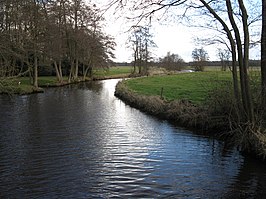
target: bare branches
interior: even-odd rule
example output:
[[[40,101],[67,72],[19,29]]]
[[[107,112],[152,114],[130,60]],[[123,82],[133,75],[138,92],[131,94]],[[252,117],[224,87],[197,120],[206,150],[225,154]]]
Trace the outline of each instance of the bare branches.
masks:
[[[109,6],[116,6],[116,11],[119,7],[119,9],[126,9],[132,13],[134,13],[132,16],[128,16],[131,14],[127,13],[126,18],[130,20],[134,20],[135,24],[139,24],[144,21],[146,22],[151,23],[152,18],[154,18],[156,13],[156,15],[161,12],[162,16],[166,14],[169,10],[180,6],[185,4],[188,0],[180,0],[170,1],[170,2],[166,0],[149,0],[133,1],[135,0],[130,1],[126,1],[114,0],[109,3]]]
[[[133,74],[136,73],[136,69],[138,66],[138,74],[142,75],[146,75],[148,71],[148,63],[152,58],[150,48],[155,47],[156,45],[152,39],[153,35],[150,32],[150,31],[149,27],[138,26],[134,26],[133,29],[132,33],[129,39],[129,43],[130,42],[132,46],[133,54],[134,62],[133,60],[134,65],[134,69]]]
[[[17,77],[21,75],[27,75],[32,76],[34,66],[35,81],[37,79],[38,71],[42,65],[49,66],[48,70],[60,73],[59,79],[63,80],[62,75],[67,75],[71,73],[71,77],[80,75],[81,67],[86,67],[92,63],[96,66],[97,64],[101,65],[108,66],[113,56],[113,51],[115,44],[112,38],[106,35],[102,30],[103,17],[96,5],[87,5],[84,0],[64,0],[56,1],[52,0],[46,1],[25,1],[19,0],[15,1],[11,4],[8,0],[1,1],[2,10],[0,10],[0,33],[0,66],[1,72],[0,76],[11,76]],[[64,66],[64,74],[61,71]],[[35,86],[37,87],[37,80]]]

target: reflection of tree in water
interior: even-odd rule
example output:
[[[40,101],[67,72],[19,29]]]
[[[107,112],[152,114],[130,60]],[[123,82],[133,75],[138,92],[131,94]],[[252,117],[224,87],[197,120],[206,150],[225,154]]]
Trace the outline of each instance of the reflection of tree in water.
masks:
[[[251,157],[242,156],[238,151],[234,149],[235,147],[231,145],[214,139],[210,139],[212,147],[210,151],[212,155],[212,165],[216,165],[214,170],[220,174],[224,172],[224,178],[219,179],[227,181],[229,183],[231,180],[232,184],[230,185],[228,184],[227,192],[222,193],[224,191],[226,191],[226,188],[220,193],[217,191],[217,198],[228,199],[237,199],[256,198],[254,199],[266,198],[266,168],[265,163]]]
[[[230,190],[226,195],[226,196],[222,198],[237,198],[265,198],[266,196],[266,170],[265,161],[264,163],[251,157],[245,157],[244,160],[243,164],[240,170],[239,169],[239,173],[236,177],[235,183],[231,185]]]

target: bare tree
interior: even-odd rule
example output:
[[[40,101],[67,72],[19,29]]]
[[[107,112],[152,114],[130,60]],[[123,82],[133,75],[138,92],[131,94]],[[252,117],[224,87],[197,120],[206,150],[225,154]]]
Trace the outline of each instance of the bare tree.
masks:
[[[134,69],[133,73],[137,72],[136,71],[136,67],[138,67],[138,73],[142,75],[146,75],[148,71],[148,63],[151,59],[151,53],[150,48],[155,47],[156,45],[152,39],[152,35],[149,31],[149,27],[137,26],[133,26],[133,31],[129,39],[130,44],[131,43],[133,51],[133,55],[134,59],[133,64]]]
[[[65,0],[61,0],[59,1],[51,1],[49,17],[49,24],[47,24],[47,29],[46,36],[47,40],[46,45],[46,55],[53,65],[55,69],[57,79],[59,83],[63,83],[63,78],[62,63],[64,58],[68,51],[67,50],[67,42],[65,42],[67,38],[66,35],[66,17],[67,13],[66,8],[66,4]]]
[[[8,77],[15,77],[25,75],[29,76],[33,85],[38,88],[38,71],[43,64],[54,69],[59,82],[63,83],[63,75],[69,75],[69,81],[76,81],[79,75],[87,76],[86,68],[93,68],[92,65],[99,66],[108,65],[114,56],[112,52],[115,45],[111,37],[106,35],[102,30],[102,25],[104,20],[99,9],[95,5],[91,5],[82,0],[62,0],[58,1],[52,0],[2,0],[0,4],[0,76],[5,78]]]
[[[218,52],[217,55],[221,62],[221,69],[222,71],[226,71],[226,70],[229,65],[230,54],[231,54],[229,50],[228,49],[224,49],[218,48]]]
[[[184,63],[185,63],[181,56],[180,55],[168,52],[166,56],[160,60],[160,64],[162,68],[163,67],[169,70],[176,70],[180,71],[184,67]]]
[[[231,0],[226,0],[226,6],[228,14],[228,18],[232,27],[236,42],[238,60],[240,72],[240,78],[241,92],[244,114],[249,122],[253,123],[254,119],[254,112],[252,100],[251,98],[250,87],[248,72],[249,52],[249,34],[248,23],[247,21],[248,17],[246,9],[242,0],[238,0],[239,7],[241,14],[242,28],[244,35],[243,47],[242,45],[242,41],[239,28],[238,27],[235,20],[234,13],[232,5]],[[231,37],[232,37],[231,32],[225,22],[215,11],[210,5],[210,4],[203,0],[199,0],[208,10],[213,16],[216,19],[220,22],[226,31],[231,44],[232,50],[235,45]],[[236,54],[232,54],[233,58]],[[236,52],[234,49],[232,52]]]
[[[204,71],[204,67],[205,67],[207,62],[209,59],[209,57],[207,51],[205,51],[203,47],[201,48],[195,48],[192,52],[192,56],[194,63],[194,69],[197,71]]]
[[[262,84],[263,102],[264,106],[266,106],[266,1],[264,0],[262,0],[262,27],[261,44],[261,70]]]

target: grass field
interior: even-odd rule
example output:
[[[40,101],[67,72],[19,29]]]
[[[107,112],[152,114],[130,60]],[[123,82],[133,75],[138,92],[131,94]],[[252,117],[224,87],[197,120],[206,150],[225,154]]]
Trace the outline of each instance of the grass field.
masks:
[[[38,77],[38,83],[40,87],[50,85],[55,85],[57,82],[58,84],[57,79],[55,76],[40,76],[42,77]],[[29,85],[30,83],[29,77],[22,77],[20,78],[16,81],[20,81],[21,83],[21,85]],[[67,81],[67,77],[64,77],[64,81]]]
[[[132,90],[140,94],[149,95],[149,96],[154,95],[160,96],[163,87],[163,97],[168,100],[180,99],[184,99],[189,100],[195,103],[199,103],[205,100],[208,95],[208,91],[213,89],[223,82],[231,82],[231,72],[195,72],[193,73],[183,73],[174,75],[162,76],[156,76],[144,78],[140,78],[132,79],[126,81],[126,85]]]
[[[206,97],[208,95],[208,91],[214,88],[222,81],[231,81],[231,72],[221,72],[219,67],[206,67],[206,72],[200,72],[180,74],[164,76],[155,76],[143,78],[132,79],[126,82],[129,88],[141,94],[148,95],[160,95],[163,87],[163,97],[168,100],[181,99],[186,99],[197,103],[203,101]],[[21,78],[9,80],[5,80],[4,84],[0,85],[0,92],[6,92],[11,91],[11,93],[32,93],[33,88],[30,84],[29,77],[21,77]],[[103,78],[115,78],[124,76],[129,75],[132,71],[132,67],[128,66],[122,66],[118,67],[112,67],[107,70],[100,69],[94,71],[94,76],[100,79]],[[38,78],[39,87],[43,87],[57,85],[57,80],[55,76],[42,76]],[[67,83],[67,76],[63,78]]]
[[[14,94],[12,93],[20,94],[24,94],[33,93],[35,88],[28,83],[21,81],[19,80],[21,79],[13,79],[11,80],[2,80],[0,83],[0,94],[3,93]]]
[[[102,69],[96,70],[94,72],[94,76],[99,77],[103,76],[107,77],[105,76],[111,77],[121,75],[129,75],[132,71],[132,67],[128,66],[122,66],[118,67],[110,67],[110,68],[106,70]]]

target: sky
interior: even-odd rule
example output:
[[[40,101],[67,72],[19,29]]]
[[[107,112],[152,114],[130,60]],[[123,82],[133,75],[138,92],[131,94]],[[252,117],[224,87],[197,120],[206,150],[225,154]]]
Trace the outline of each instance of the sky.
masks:
[[[211,33],[205,29],[195,28],[186,26],[180,23],[174,21],[168,22],[163,20],[154,20],[152,23],[151,33],[154,35],[153,40],[158,47],[151,49],[152,55],[156,61],[159,57],[164,57],[168,52],[180,55],[186,62],[192,61],[192,52],[195,48],[199,48],[203,47],[208,52],[209,58],[212,61],[218,60],[217,54],[217,50],[218,46],[214,45],[206,46],[198,45],[194,42],[196,37],[203,37]],[[127,42],[130,33],[128,31],[135,22],[130,22],[125,19],[127,13],[119,17],[115,15],[113,10],[111,9],[104,14],[106,20],[106,24],[104,28],[106,33],[114,37],[117,45],[115,52],[116,59],[113,61],[120,62],[131,62],[133,59],[132,54],[132,50],[128,47]],[[250,50],[250,59],[260,59],[260,50],[258,45],[257,47]],[[104,7],[107,1],[99,0],[94,0],[91,2],[95,2],[98,7]]]
[[[166,56],[167,52],[178,54],[186,61],[190,61],[192,59],[191,56],[192,51],[195,47],[193,43],[193,36],[188,28],[182,25],[176,26],[157,25],[151,29],[152,34],[154,35],[153,40],[157,46],[151,49],[150,49],[154,58],[162,57]],[[115,37],[117,45],[115,54],[116,56],[116,60],[120,62],[128,62],[132,61],[132,50],[128,47],[127,42],[128,37],[129,33],[127,31],[128,27],[125,27],[124,24],[109,23],[106,27],[107,33]]]
[[[178,54],[186,61],[192,61],[191,55],[194,48],[199,48],[199,46],[195,46],[194,42],[194,38],[198,32],[192,28],[187,27],[181,24],[174,24],[168,25],[164,24],[160,23],[153,23],[151,28],[151,32],[153,35],[153,40],[157,46],[157,47],[151,49],[152,54],[155,59],[157,58],[166,56],[168,52]],[[105,28],[106,32],[107,33],[114,37],[117,44],[115,53],[116,57],[116,61],[121,62],[131,62],[133,58],[132,55],[132,50],[128,47],[127,42],[129,34],[128,30],[130,29],[131,25],[136,25],[132,22],[130,23],[126,20],[122,18],[118,18],[109,13],[105,13],[105,17],[107,21]],[[205,48],[208,52],[209,56],[215,58],[217,53],[213,52],[212,48],[206,47]]]

